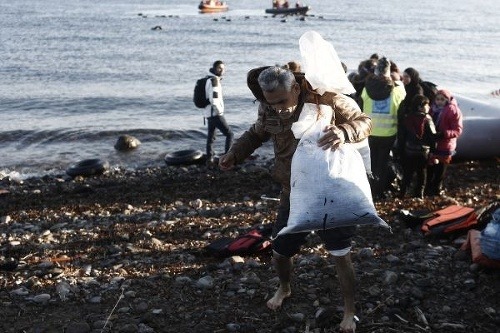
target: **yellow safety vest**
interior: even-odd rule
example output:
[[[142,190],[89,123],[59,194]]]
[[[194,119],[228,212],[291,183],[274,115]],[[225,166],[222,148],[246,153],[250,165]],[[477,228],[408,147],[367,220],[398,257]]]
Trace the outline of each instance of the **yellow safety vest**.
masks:
[[[361,96],[363,100],[363,112],[370,116],[372,123],[372,129],[371,136],[386,137],[397,135],[397,112],[400,104],[406,94],[403,86],[395,86],[391,92],[390,96],[383,100],[374,100],[369,97],[365,87],[363,90]]]

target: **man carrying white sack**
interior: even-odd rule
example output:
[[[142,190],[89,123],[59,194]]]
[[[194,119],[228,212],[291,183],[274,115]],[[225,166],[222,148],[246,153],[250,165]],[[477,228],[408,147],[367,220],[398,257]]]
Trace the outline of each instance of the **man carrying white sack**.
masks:
[[[272,139],[274,144],[275,162],[273,176],[282,186],[279,209],[273,232],[273,263],[280,280],[280,286],[272,298],[268,300],[267,305],[273,311],[281,306],[284,299],[291,295],[290,283],[292,268],[292,257],[299,252],[309,232],[291,233],[277,236],[278,232],[287,225],[290,208],[290,182],[292,158],[299,142],[292,130],[293,124],[297,122],[304,107],[314,106],[319,110],[320,106],[328,106],[333,110],[330,125],[325,127],[315,146],[325,150],[334,149],[347,142],[358,142],[368,137],[371,131],[371,119],[361,112],[358,106],[351,98],[343,95],[353,93],[354,89],[347,79],[340,61],[332,45],[324,40],[318,33],[311,31],[304,34],[299,41],[302,57],[302,65],[306,75],[293,72],[276,66],[253,69],[248,73],[247,84],[259,102],[258,119],[232,146],[226,154],[220,157],[219,165],[222,170],[229,170],[236,164],[241,163],[266,141]],[[333,255],[344,301],[344,315],[340,326],[341,332],[355,332],[354,271],[350,256],[351,238],[354,234],[354,226],[317,231],[327,250]]]

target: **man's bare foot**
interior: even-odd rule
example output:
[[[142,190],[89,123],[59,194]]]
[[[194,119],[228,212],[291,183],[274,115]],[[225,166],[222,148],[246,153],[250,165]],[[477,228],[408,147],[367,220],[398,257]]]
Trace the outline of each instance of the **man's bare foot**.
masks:
[[[283,300],[291,295],[291,293],[290,289],[285,289],[281,286],[280,286],[272,298],[268,300],[267,305],[268,309],[274,310],[278,309],[282,304]]]
[[[355,333],[356,327],[356,321],[355,323],[354,315],[345,315],[341,323],[340,324],[340,332],[343,333]]]

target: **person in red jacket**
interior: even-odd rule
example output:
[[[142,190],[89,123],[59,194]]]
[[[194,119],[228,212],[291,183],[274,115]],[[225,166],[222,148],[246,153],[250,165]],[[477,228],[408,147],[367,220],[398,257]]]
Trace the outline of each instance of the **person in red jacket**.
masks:
[[[402,120],[401,128],[398,134],[404,141],[404,153],[402,157],[403,176],[400,196],[404,197],[415,173],[416,177],[413,196],[419,198],[423,198],[427,174],[427,163],[430,150],[435,145],[436,133],[434,122],[428,113],[430,109],[430,102],[428,98],[422,94],[417,94],[412,99],[407,113]]]
[[[430,113],[436,126],[437,136],[437,144],[429,159],[429,165],[427,171],[427,178],[425,192],[426,195],[438,195],[443,194],[443,183],[445,176],[447,165],[451,163],[452,157],[454,155],[457,144],[457,138],[462,134],[463,126],[462,114],[460,109],[456,100],[447,89],[442,89],[437,91]]]

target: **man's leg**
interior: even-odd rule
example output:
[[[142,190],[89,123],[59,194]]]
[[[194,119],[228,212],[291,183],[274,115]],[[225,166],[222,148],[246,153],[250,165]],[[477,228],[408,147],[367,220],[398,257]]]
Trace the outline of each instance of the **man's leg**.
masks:
[[[219,116],[217,127],[226,138],[225,143],[225,152],[226,154],[232,144],[233,138],[233,133],[227,123],[224,116]]]
[[[286,226],[289,215],[289,208],[285,206],[279,208],[276,222],[274,223],[272,236],[273,238],[273,257],[272,261],[280,282],[278,289],[272,298],[268,300],[267,304],[268,308],[275,310],[281,306],[283,302],[283,300],[291,295],[291,289],[292,261],[292,257],[300,251],[301,246],[305,243],[308,232],[302,233],[295,233],[278,236],[277,235],[282,228]],[[283,198],[280,200],[289,200]]]
[[[207,117],[208,126],[208,130],[206,148],[206,155],[207,161],[211,161],[213,157],[213,143],[215,140],[215,131],[216,125],[214,117],[209,117],[208,119]]]
[[[273,252],[273,259],[272,259],[274,267],[277,272],[280,283],[278,289],[272,298],[268,300],[267,305],[269,309],[275,310],[279,308],[282,304],[283,300],[291,295],[291,284],[290,286],[292,267],[292,259],[288,257],[281,255],[274,251]]]
[[[395,136],[390,137],[381,137],[379,141],[380,146],[379,149],[379,165],[380,169],[379,182],[379,194],[383,194],[388,188],[391,182],[389,178],[389,172],[390,166],[389,168],[390,153],[395,141]]]
[[[343,318],[340,324],[340,330],[344,333],[354,333],[356,328],[355,318],[354,320],[355,312],[355,278],[354,269],[351,261],[350,252],[343,256],[334,256],[335,265],[344,302],[344,313]]]

